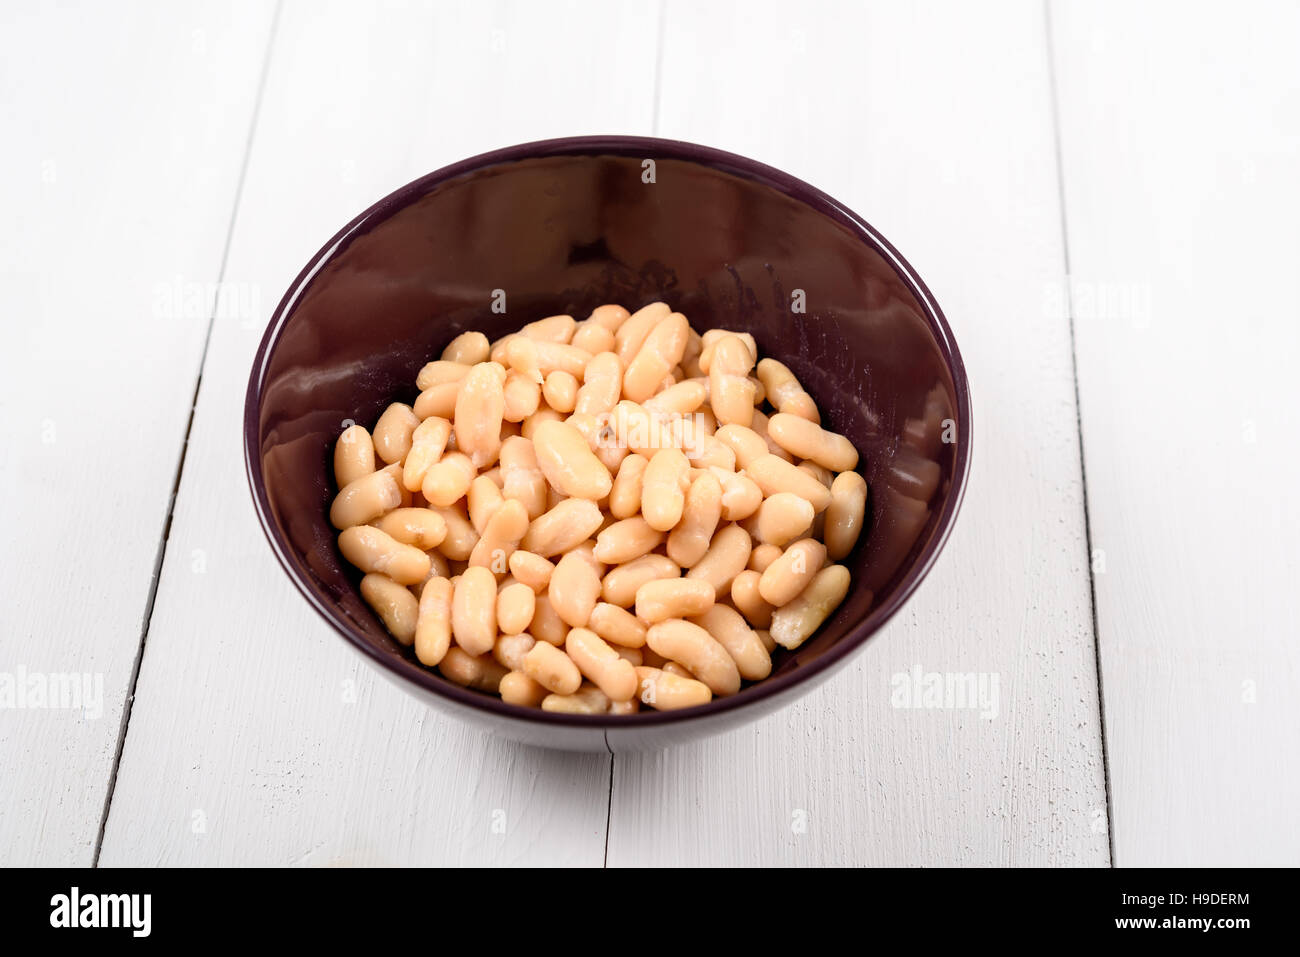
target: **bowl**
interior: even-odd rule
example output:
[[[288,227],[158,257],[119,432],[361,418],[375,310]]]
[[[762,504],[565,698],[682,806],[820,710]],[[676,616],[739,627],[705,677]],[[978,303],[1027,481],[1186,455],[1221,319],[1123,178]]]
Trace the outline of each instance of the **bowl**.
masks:
[[[620,136],[551,139],[490,152],[433,172],[381,199],[330,239],[300,273],[276,308],[257,352],[247,390],[244,424],[245,463],[255,508],[270,545],[292,584],[341,637],[400,687],[456,718],[524,743],[573,750],[653,749],[726,730],[771,712],[824,682],[893,617],[932,567],[955,521],[967,479],[971,450],[971,408],[965,369],[943,314],[916,272],[880,234],[841,203],[785,173],[740,156],[680,141]],[[788,364],[832,427],[853,439],[870,489],[867,530],[846,562],[853,576],[849,596],[815,636],[792,653],[778,649],[770,678],[692,710],[583,717],[525,709],[449,682],[392,639],[359,594],[360,573],[342,559],[326,512],[335,493],[331,453],[337,436],[354,421],[370,427],[389,402],[414,400],[416,372],[459,332],[477,329],[494,339],[529,321],[561,312],[584,318],[596,305],[615,301],[631,309],[663,299],[701,330],[716,326],[753,333],[761,353]]]

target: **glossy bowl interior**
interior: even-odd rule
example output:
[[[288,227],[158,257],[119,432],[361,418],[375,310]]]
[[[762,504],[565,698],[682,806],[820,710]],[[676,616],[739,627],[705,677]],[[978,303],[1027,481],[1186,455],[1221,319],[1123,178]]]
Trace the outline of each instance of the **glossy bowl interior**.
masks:
[[[304,269],[276,310],[253,365],[245,412],[245,460],[256,509],[273,549],[295,586],[340,634],[401,686],[461,718],[530,744],[588,750],[651,748],[722,730],[772,710],[819,683],[894,614],[931,566],[957,514],[970,457],[970,404],[964,369],[944,317],[908,264],[865,221],[805,183],[742,157],[678,141],[599,136],[534,143],[486,154],[426,176],[380,201],[336,235]],[[596,305],[613,301],[633,309],[657,299],[668,302],[701,330],[717,326],[753,333],[762,354],[785,362],[817,401],[826,425],[852,438],[870,487],[868,534],[846,561],[854,578],[849,597],[815,637],[795,652],[778,651],[772,677],[697,709],[609,718],[559,715],[521,709],[450,683],[395,642],[359,596],[360,574],[340,557],[326,512],[333,495],[332,450],[337,435],[353,421],[370,427],[389,402],[414,400],[416,371],[458,333],[476,328],[494,339],[534,319],[562,312],[582,319]],[[506,312],[491,309],[503,292]]]

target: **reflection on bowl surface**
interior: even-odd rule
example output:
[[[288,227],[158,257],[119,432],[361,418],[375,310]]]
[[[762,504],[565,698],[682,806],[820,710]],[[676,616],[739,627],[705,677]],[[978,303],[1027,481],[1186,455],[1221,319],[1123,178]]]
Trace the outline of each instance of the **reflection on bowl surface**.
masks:
[[[969,464],[970,408],[964,369],[943,317],[910,267],[870,227],[806,184],[740,157],[681,142],[623,137],[599,137],[531,143],[479,157],[427,176],[382,200],[334,237],[295,281],[275,313],[253,367],[245,415],[245,451],[255,503],[272,547],[296,585],[325,619],[401,686],[462,719],[532,744],[595,750],[656,747],[726,729],[770,711],[814,687],[898,609],[932,564],[956,516]],[[583,319],[595,306],[613,301],[633,309],[659,299],[687,315],[696,329],[720,327],[754,334],[761,354],[784,361],[817,402],[825,426],[848,436],[861,453],[859,468],[870,485],[868,531],[845,563],[854,576],[849,596],[816,636],[794,652],[777,652],[772,678],[691,711],[591,717],[526,711],[446,682],[394,641],[359,595],[360,574],[341,558],[327,514],[335,489],[330,463],[335,439],[353,421],[370,426],[391,401],[413,402],[418,369],[460,332],[478,329],[494,339],[540,317],[565,312]]]

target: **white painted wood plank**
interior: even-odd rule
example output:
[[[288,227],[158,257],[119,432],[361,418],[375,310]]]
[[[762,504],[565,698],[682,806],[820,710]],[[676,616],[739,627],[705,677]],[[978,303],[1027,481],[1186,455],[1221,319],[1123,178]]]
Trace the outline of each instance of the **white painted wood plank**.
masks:
[[[252,329],[224,321],[214,331],[136,700],[103,850],[104,864],[369,864],[600,864],[603,859],[610,764],[608,757],[567,755],[504,744],[428,710],[376,675],[309,611],[276,564],[255,522],[239,456],[244,387],[263,322]],[[568,4],[563,10],[527,4],[350,5],[291,2],[284,7],[227,272],[259,290],[266,313],[315,250],[340,226],[383,193],[440,165],[509,142],[612,129],[649,132],[654,91],[644,69],[605,69],[604,50],[617,49],[622,63],[653,64],[657,10],[646,5]]]
[[[847,671],[785,712],[715,740],[657,755],[616,757],[609,852],[610,864],[869,864],[874,865],[1105,864],[1108,859],[1104,782],[1069,332],[1064,316],[1044,314],[1044,292],[1062,282],[1063,264],[1043,7],[1037,2],[1000,3],[696,5],[671,2],[667,11],[659,133],[729,148],[777,165],[827,190],[883,230],[924,277],[952,323],[973,383],[976,440],[972,478],[962,515],[943,558],[915,600]],[[891,709],[891,676],[919,664],[925,671],[989,673],[999,678],[1000,709],[993,721],[969,711]]]
[[[1295,865],[1300,858],[1300,768],[1295,760],[1300,722],[1300,623],[1293,594],[1300,575],[1300,508],[1292,491],[1300,481],[1295,363],[1300,347],[1295,275],[1300,256],[1300,179],[1300,89],[1295,68],[1300,9],[1287,2],[1106,4],[1052,5],[1083,430],[1093,545],[1100,552],[1096,585],[1117,865]]]
[[[210,312],[210,294],[219,272],[271,23],[271,10],[260,3],[149,2],[107,6],[8,4],[0,11],[0,210],[0,314],[5,334],[0,360],[0,497],[3,504],[0,581],[0,864],[90,865]],[[51,675],[89,675],[85,710],[34,707],[35,698],[5,697],[14,680],[44,686]]]

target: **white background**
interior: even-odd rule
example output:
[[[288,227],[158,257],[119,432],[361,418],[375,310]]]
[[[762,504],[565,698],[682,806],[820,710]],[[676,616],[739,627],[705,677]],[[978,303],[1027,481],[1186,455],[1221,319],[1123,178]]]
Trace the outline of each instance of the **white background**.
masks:
[[[1291,864],[1300,863],[1300,628],[1297,621],[1297,265],[1300,261],[1300,6],[1290,2],[694,3],[679,2],[473,3],[159,2],[0,7],[0,543],[0,670],[102,674],[104,713],[0,709],[0,864],[133,864]],[[656,755],[578,756],[521,748],[447,720],[380,679],[308,610],[275,563],[253,518],[240,459],[242,404],[251,358],[271,309],[301,266],[336,229],[384,193],[439,166],[494,147],[564,135],[609,132],[677,137],[747,154],[818,185],[878,226],[916,267],[946,310],[969,368],[976,411],[975,471],[954,537],[919,595],[841,675],[787,710],[718,738]],[[891,708],[890,677],[914,668],[998,675],[1000,714]]]

